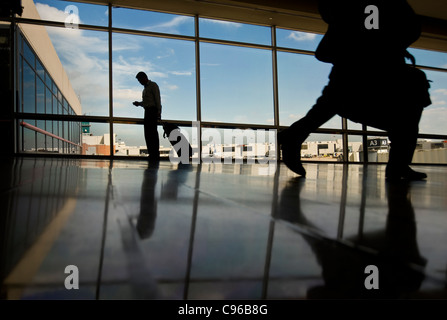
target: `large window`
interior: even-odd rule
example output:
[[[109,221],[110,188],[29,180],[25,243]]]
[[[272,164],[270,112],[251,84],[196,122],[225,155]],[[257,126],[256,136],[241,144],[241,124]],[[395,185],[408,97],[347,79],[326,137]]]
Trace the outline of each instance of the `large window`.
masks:
[[[113,97],[114,117],[126,117],[143,118],[144,108],[133,106],[132,101],[141,101],[143,88],[136,78],[136,74],[141,71],[145,72],[151,81],[155,81],[159,85],[162,102],[162,118],[174,120],[183,120],[194,121],[196,117],[195,49],[194,42],[124,34],[113,34]]]
[[[113,27],[122,29],[135,30],[158,33],[171,34],[189,36],[194,36],[194,17],[188,16],[163,13],[144,10],[140,10],[118,7],[114,7],[112,10],[112,15]]]
[[[133,100],[141,100],[142,87],[134,77],[142,70],[160,87],[163,110],[161,120],[176,123],[187,133],[197,124],[201,134],[215,130],[281,130],[304,116],[316,101],[328,81],[331,65],[315,60],[314,53],[323,35],[297,30],[214,19],[207,17],[167,13],[119,7],[53,0],[33,0],[39,16],[27,16],[31,11],[24,9],[26,20],[17,19],[19,26],[25,30],[23,39],[17,43],[17,87],[20,94],[16,105],[17,127],[18,152],[35,152],[39,150],[69,153],[73,152],[72,143],[78,146],[75,152],[86,155],[147,156],[143,130],[143,109],[132,105]],[[386,132],[334,116],[306,140],[306,152],[301,155],[308,161],[385,162],[388,143],[379,148],[371,148],[368,143],[387,138]],[[420,137],[414,162],[433,163],[431,152],[445,152],[447,109],[447,53],[411,49],[418,66],[425,70],[431,82],[432,105],[425,109],[420,124]],[[61,77],[53,67],[40,58],[49,52],[33,45],[44,28],[67,77]],[[202,157],[224,148],[237,150],[238,146],[220,146],[211,150],[208,141],[199,140],[194,146]],[[159,125],[160,147],[165,154],[171,146]],[[73,88],[75,99],[64,87],[67,82]],[[278,148],[270,147],[269,153],[280,155]],[[328,145],[327,149],[317,148],[321,141]],[[243,152],[249,150],[247,145],[241,147]],[[79,99],[79,107],[71,102]]]
[[[16,106],[19,113],[32,114],[45,114],[72,115],[76,114],[58,87],[52,80],[50,76],[30,45],[20,32],[17,38],[19,43],[17,52],[19,76],[17,77],[18,89]],[[30,118],[28,119],[18,119],[17,124],[17,149],[21,152],[43,152],[73,154],[81,154],[81,128],[79,122],[69,121],[39,120]]]
[[[323,88],[328,82],[328,77],[330,70],[330,65],[319,62],[312,56],[286,52],[278,52],[278,66],[279,116],[280,126],[288,126],[303,117],[315,103],[317,99],[321,94]],[[326,127],[341,128],[341,122],[340,117],[336,116],[323,126]]]
[[[68,79],[82,105],[82,114],[96,116],[109,116],[109,65],[108,42],[108,34],[105,32],[55,27],[46,27],[48,34],[65,71],[67,73]]]
[[[262,124],[273,124],[274,112],[273,104],[272,61],[272,55],[271,51],[259,49],[205,43],[200,46],[201,58],[202,121],[215,122]]]
[[[199,23],[200,37],[204,38],[213,39],[232,41],[245,43],[249,43],[267,45],[271,45],[271,32],[270,28],[263,26],[259,26],[247,24],[226,21],[200,18]]]

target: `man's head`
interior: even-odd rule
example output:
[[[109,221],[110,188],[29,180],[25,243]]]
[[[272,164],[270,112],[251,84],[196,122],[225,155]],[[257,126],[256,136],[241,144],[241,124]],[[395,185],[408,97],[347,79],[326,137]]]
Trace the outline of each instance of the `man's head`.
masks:
[[[147,83],[148,79],[147,74],[143,72],[139,72],[136,76],[137,80],[143,85],[145,85]]]

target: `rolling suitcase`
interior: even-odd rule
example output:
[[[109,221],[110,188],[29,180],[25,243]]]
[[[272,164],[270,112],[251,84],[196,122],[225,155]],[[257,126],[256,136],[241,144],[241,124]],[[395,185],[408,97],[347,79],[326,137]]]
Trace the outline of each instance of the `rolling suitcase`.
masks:
[[[192,157],[193,153],[192,148],[190,144],[177,125],[170,123],[163,123],[163,128],[164,132],[163,137],[168,139],[173,147],[178,156],[182,162],[187,161]],[[186,151],[187,154],[183,154],[183,158],[181,153]]]

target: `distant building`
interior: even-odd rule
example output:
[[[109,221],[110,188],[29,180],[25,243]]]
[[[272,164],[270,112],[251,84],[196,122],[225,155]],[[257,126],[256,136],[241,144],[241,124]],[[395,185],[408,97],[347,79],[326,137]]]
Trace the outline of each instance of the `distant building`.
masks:
[[[228,158],[233,159],[257,159],[271,157],[275,155],[275,149],[274,144],[268,143],[250,143],[246,144],[209,144],[202,147],[202,159],[211,158],[224,159]]]
[[[110,141],[110,134],[106,134],[99,136],[94,136],[90,134],[83,134],[82,139],[82,155],[110,155],[111,150]],[[114,134],[113,139],[113,153],[115,154],[116,149],[115,142],[116,134]]]
[[[305,159],[320,158],[339,158],[342,156],[343,144],[342,139],[338,139],[334,141],[307,141],[302,144],[301,149],[301,157]],[[355,157],[363,150],[363,146],[362,142],[348,142],[348,150],[351,157]]]

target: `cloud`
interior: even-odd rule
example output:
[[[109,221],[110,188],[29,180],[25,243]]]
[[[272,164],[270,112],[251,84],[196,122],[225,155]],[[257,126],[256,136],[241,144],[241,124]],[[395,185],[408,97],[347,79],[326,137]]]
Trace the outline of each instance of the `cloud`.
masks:
[[[432,105],[446,105],[447,103],[445,100],[440,100],[432,99]]]
[[[164,87],[169,90],[177,90],[179,87],[176,85],[169,84],[165,84]]]
[[[297,41],[312,41],[316,39],[316,34],[308,33],[298,31],[294,31],[289,34],[288,39],[291,39]]]
[[[162,23],[141,28],[144,29],[142,30],[149,31],[167,33],[178,33],[178,27],[186,23],[193,23],[191,17],[183,16],[179,16],[175,17],[171,20],[167,22]]]
[[[171,57],[175,55],[175,50],[171,48],[169,48],[165,51],[167,52],[163,55],[161,55],[157,56],[157,59],[162,59]]]
[[[54,7],[48,6],[50,5],[40,3],[36,3],[35,5],[38,12],[42,20],[56,21],[59,22],[65,22],[76,21],[74,22],[82,23],[79,16],[76,12],[68,12],[62,11]],[[69,21],[67,18],[70,17]],[[69,16],[72,15],[71,17]]]
[[[146,72],[149,76],[148,72],[153,69],[153,64],[141,57],[136,57],[126,58],[122,55],[119,55],[113,62],[112,69],[113,67],[113,74],[115,82],[119,83],[122,77],[127,78],[134,78],[138,72],[142,71]]]
[[[437,134],[445,134],[445,125],[447,122],[447,107],[436,107],[432,106],[424,109],[422,118],[420,122],[420,133]]]
[[[168,73],[178,76],[191,76],[193,73],[189,71],[172,71]]]
[[[442,89],[437,89],[432,92],[432,94],[438,94],[447,95],[447,89],[441,88]]]
[[[242,27],[242,24],[240,23],[225,21],[221,20],[207,19],[201,19],[201,22],[206,23],[216,24],[228,27],[238,28]]]
[[[293,120],[298,120],[302,118],[304,116],[301,114],[289,114],[288,117],[288,119]]]
[[[131,89],[114,89],[113,95],[114,97],[114,99],[121,99],[129,101],[141,100],[141,96],[142,92],[141,90]]]
[[[447,89],[441,88],[442,89],[437,89],[432,91],[431,94],[432,106],[435,106],[446,105],[447,103],[446,99],[445,101],[445,96],[447,96]]]
[[[100,37],[88,35],[85,30],[51,27],[47,27],[47,31],[58,55],[70,80],[71,85],[81,100],[83,112],[90,114],[106,113],[108,102],[108,78],[109,72],[107,55],[108,57],[108,52],[107,37],[100,38]]]

